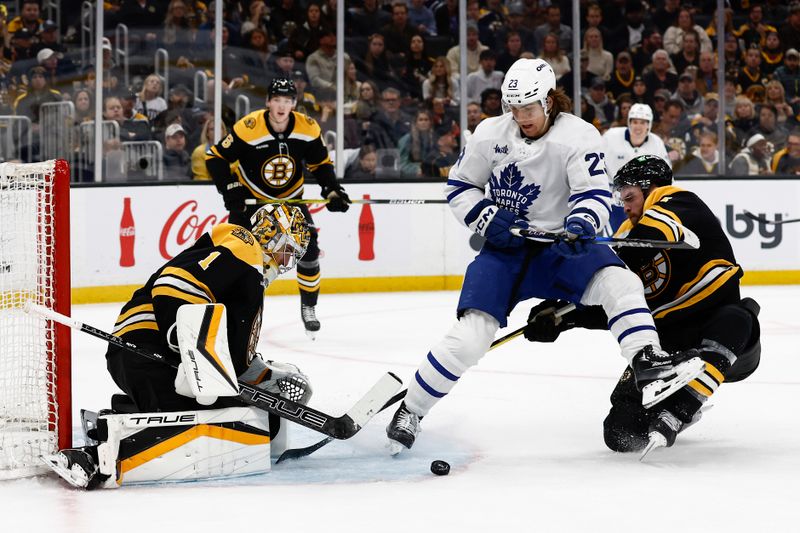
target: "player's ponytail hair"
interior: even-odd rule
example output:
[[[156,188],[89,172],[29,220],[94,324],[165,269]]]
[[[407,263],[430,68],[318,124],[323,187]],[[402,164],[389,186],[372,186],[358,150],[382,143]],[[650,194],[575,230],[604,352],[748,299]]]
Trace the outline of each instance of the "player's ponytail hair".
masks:
[[[551,89],[547,96],[552,97],[552,105],[550,110],[549,117],[554,121],[560,112],[571,113],[573,110],[572,101],[562,88],[557,88],[555,89]]]

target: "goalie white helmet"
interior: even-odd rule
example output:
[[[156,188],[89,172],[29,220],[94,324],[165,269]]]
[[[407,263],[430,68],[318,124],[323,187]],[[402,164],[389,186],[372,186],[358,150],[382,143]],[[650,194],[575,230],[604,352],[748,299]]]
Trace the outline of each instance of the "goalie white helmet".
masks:
[[[545,116],[549,115],[549,110],[547,104],[547,98],[550,91],[556,89],[556,79],[552,67],[545,61],[541,59],[527,59],[523,58],[517,60],[507,72],[501,87],[503,103],[507,110],[510,106],[522,107],[539,101],[544,109]]]
[[[639,119],[647,121],[648,125],[648,134],[651,128],[653,120],[653,112],[649,105],[640,103],[636,103],[631,106],[628,115],[628,125],[630,128],[630,123],[632,119]]]
[[[268,204],[257,210],[251,218],[252,233],[262,248],[265,266],[277,266],[279,274],[291,270],[304,255],[310,240],[310,231],[304,215],[299,207],[282,204]]]

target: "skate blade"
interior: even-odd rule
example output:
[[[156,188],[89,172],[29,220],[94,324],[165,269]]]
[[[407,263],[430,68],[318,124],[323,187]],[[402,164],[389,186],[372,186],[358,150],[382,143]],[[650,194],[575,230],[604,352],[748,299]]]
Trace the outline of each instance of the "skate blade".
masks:
[[[407,450],[405,446],[398,442],[390,439],[388,444],[389,452],[391,456],[395,456],[399,455],[402,451]]]
[[[305,331],[306,335],[308,336],[310,340],[314,341],[316,338],[317,331],[306,330]]]
[[[642,404],[645,408],[649,408],[659,403],[679,390],[700,375],[704,370],[705,364],[699,357],[695,357],[676,366],[676,377],[666,384],[663,380],[657,380],[643,387],[642,392]]]
[[[662,447],[666,447],[667,443],[666,439],[660,432],[654,431],[649,433],[648,437],[649,441],[647,445],[640,456],[639,461],[643,462],[648,454],[654,449]]]
[[[88,479],[84,472],[78,467],[81,472],[76,472],[69,468],[63,465],[59,458],[58,454],[42,456],[40,458],[42,462],[73,487],[85,489],[88,485]]]

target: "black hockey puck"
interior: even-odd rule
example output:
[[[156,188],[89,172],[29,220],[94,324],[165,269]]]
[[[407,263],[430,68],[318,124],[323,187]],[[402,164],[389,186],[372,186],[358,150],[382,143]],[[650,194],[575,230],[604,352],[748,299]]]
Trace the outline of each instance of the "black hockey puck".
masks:
[[[431,464],[430,469],[433,474],[440,476],[444,476],[449,474],[450,470],[450,465],[446,462],[442,460],[434,460]]]

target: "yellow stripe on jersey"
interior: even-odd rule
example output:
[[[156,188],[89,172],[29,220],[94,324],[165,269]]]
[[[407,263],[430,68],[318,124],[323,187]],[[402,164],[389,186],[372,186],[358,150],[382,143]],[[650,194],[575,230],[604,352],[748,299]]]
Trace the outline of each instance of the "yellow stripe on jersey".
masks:
[[[651,217],[646,214],[638,221],[640,225],[651,227],[662,233],[666,241],[670,241],[674,242],[678,240],[675,236],[673,229],[666,223]]]
[[[696,285],[688,283],[683,286],[676,300],[653,311],[653,315],[655,319],[660,319],[672,312],[687,308],[701,301],[709,296],[739,272],[740,267],[734,266],[715,265],[722,272],[713,277],[714,274],[706,269],[708,274],[713,274],[710,279],[705,280],[700,276],[694,280]],[[716,260],[709,263],[719,262],[728,263],[723,260]]]
[[[206,152],[204,157],[206,161],[215,157],[219,158],[224,159],[224,158],[219,152],[214,145],[211,145],[207,151]]]
[[[686,283],[681,287],[676,295],[676,298],[688,293],[710,270],[716,267],[731,267],[735,265],[724,259],[715,259],[708,262],[702,266],[695,277],[690,281]]]
[[[333,163],[330,158],[329,156],[326,156],[324,160],[316,164],[307,163],[307,166],[311,172],[313,172],[323,165],[330,164],[328,165],[333,165]]]
[[[177,267],[165,267],[159,276],[174,276],[182,279],[194,286],[202,290],[212,302],[216,300],[212,292],[208,287],[208,286],[201,282],[192,274],[184,269]]]
[[[653,205],[651,209],[661,213],[672,219],[680,225],[683,225],[681,219],[672,211],[668,209],[662,205]]]
[[[138,330],[150,330],[159,331],[158,324],[154,321],[150,321],[148,320],[134,323],[118,330],[114,329],[112,333],[117,336],[121,336],[127,333]]]
[[[212,425],[201,424],[192,427],[145,450],[119,462],[119,477],[116,483],[121,484],[124,474],[150,461],[166,454],[182,446],[191,441],[201,437],[207,437],[247,445],[264,445],[270,443],[270,436]]]
[[[118,317],[115,324],[119,324],[127,319],[133,315],[139,313],[153,313],[154,309],[152,303],[148,303],[133,307],[122,313]]]
[[[260,274],[263,269],[263,256],[261,248],[251,233],[240,226],[226,223],[217,225],[212,229],[211,238],[215,246],[226,248],[231,251],[236,258],[256,269]]]
[[[154,298],[158,296],[162,296],[176,298],[185,301],[189,303],[202,304],[210,303],[208,299],[198,296],[195,294],[189,293],[172,286],[159,286],[153,288],[150,295]]]

